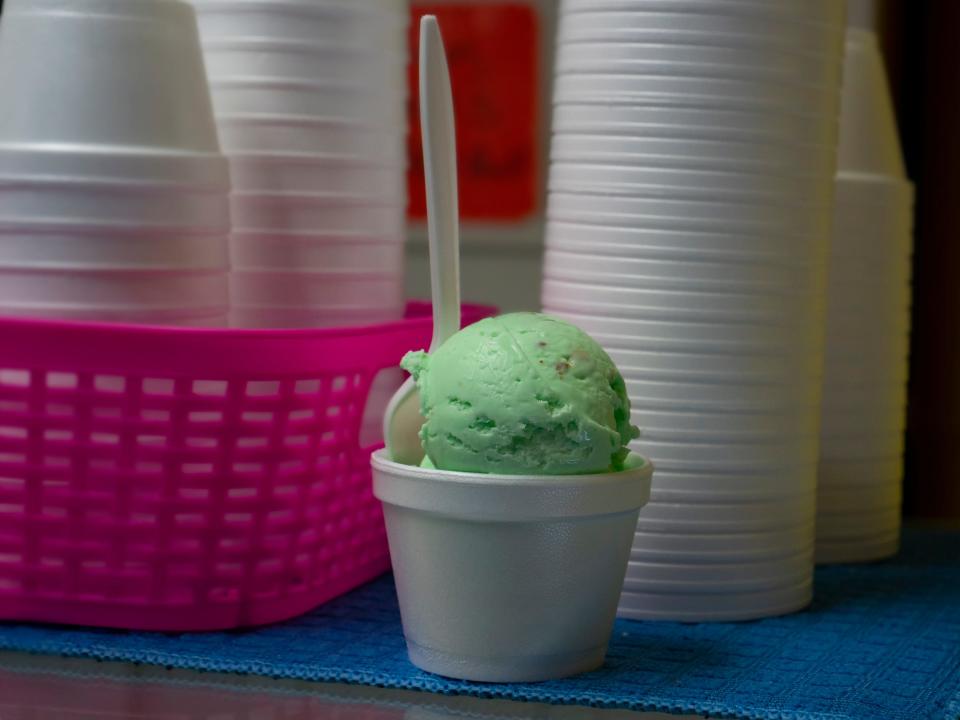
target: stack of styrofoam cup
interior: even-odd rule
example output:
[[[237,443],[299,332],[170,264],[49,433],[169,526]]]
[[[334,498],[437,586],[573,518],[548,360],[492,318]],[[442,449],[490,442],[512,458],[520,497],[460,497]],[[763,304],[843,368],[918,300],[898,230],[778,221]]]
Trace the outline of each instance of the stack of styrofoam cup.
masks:
[[[818,562],[870,561],[894,554],[899,546],[902,458],[908,364],[912,227],[912,187],[906,178],[886,76],[875,33],[865,28],[851,27],[847,34],[833,238],[829,268],[828,308],[818,493],[816,558]]]
[[[159,324],[212,325],[226,322],[229,218],[227,164],[219,150],[194,13],[186,3],[168,0],[82,0],[66,9],[63,0],[7,0],[0,23],[0,89],[5,109],[0,115],[0,314]]]
[[[232,323],[244,327],[307,327],[378,322],[399,318],[403,310],[403,240],[405,235],[406,39],[409,12],[403,0],[193,0],[197,13],[221,143],[230,161],[232,184]]]
[[[634,448],[653,459],[656,469],[652,501],[641,513],[619,611],[625,617],[697,621],[745,619],[793,611],[811,600],[820,389],[823,357],[826,253],[831,221],[844,20],[842,3],[821,0],[563,0],[560,13],[543,294],[543,309],[583,327],[607,349],[626,379],[635,421],[644,433]]]

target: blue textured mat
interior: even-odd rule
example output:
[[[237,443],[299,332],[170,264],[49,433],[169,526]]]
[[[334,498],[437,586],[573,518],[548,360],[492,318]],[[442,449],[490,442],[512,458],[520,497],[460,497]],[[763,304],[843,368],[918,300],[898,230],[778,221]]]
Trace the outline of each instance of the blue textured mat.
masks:
[[[905,535],[903,552],[895,560],[875,565],[818,569],[815,602],[808,611],[782,618],[745,623],[699,625],[618,621],[605,668],[568,680],[526,685],[483,685],[445,680],[416,670],[407,661],[391,579],[383,578],[294,621],[254,631],[184,635],[135,633],[0,624],[0,648],[218,671],[232,671],[277,677],[366,684],[385,687],[557,703],[708,714],[715,717],[812,720],[960,718],[960,533],[914,531]]]

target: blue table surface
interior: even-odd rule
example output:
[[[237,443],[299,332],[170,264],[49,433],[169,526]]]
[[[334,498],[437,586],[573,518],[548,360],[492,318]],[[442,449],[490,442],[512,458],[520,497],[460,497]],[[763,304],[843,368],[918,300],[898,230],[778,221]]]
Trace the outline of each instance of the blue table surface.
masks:
[[[788,616],[744,623],[702,624],[618,621],[604,668],[570,679],[535,684],[495,685],[451,681],[419,671],[407,662],[392,580],[388,575],[293,621],[255,630],[192,634],[141,633],[0,623],[0,649],[153,664],[170,667],[417,690],[448,694],[652,711],[695,713],[719,717],[819,720],[960,718],[960,532],[915,530],[905,533],[902,552],[890,561],[865,565],[828,567],[817,569],[815,601],[808,610]]]

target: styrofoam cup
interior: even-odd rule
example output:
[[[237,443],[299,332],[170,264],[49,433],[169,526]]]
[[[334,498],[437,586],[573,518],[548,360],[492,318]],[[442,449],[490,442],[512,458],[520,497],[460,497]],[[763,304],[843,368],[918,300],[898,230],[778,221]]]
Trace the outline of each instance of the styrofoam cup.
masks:
[[[786,323],[803,322],[824,312],[826,303],[816,298],[812,291],[764,290],[749,292],[745,289],[739,292],[729,286],[719,290],[706,292],[690,289],[686,286],[644,288],[641,284],[626,287],[605,283],[574,282],[546,277],[543,282],[542,297],[545,305],[573,310],[595,306],[621,306],[627,316],[671,319],[714,320],[733,322],[767,322],[782,319]]]
[[[642,368],[652,378],[679,381],[683,380],[733,382],[753,379],[762,382],[781,382],[789,378],[817,373],[820,363],[815,359],[795,356],[775,356],[690,352],[662,352],[654,350],[636,350],[624,349],[617,346],[605,346],[604,348],[619,367]]]
[[[824,432],[821,443],[821,457],[824,462],[834,458],[849,459],[868,458],[902,453],[904,448],[904,439],[902,427],[895,427],[903,424],[901,413],[892,414],[891,430],[884,433],[844,433]]]
[[[819,425],[819,419],[804,413],[798,413],[792,408],[742,412],[712,408],[661,410],[635,404],[632,409],[632,421],[641,428],[642,437],[652,440],[663,440],[671,433],[677,438],[686,436],[695,437],[713,437],[724,442],[776,439],[815,436]]]
[[[773,76],[766,78],[744,77],[736,79],[671,75],[637,75],[586,73],[557,75],[554,87],[554,101],[560,103],[595,101],[602,99],[615,98],[623,102],[635,103],[654,98],[662,102],[669,98],[672,102],[689,107],[739,107],[747,109],[771,109],[779,111],[799,111],[802,115],[806,110],[831,105],[834,89],[829,83],[822,86],[807,85],[800,80],[789,84],[782,78]],[[824,117],[825,124],[831,121]]]
[[[80,270],[75,268],[26,270],[17,269],[0,269],[0,313],[6,315],[59,317],[83,315],[88,318],[136,314],[192,317],[198,315],[225,315],[227,304],[227,274],[222,270],[188,272],[184,271],[162,272],[151,270]]]
[[[556,72],[639,73],[656,73],[662,70],[704,75],[722,74],[728,69],[740,73],[760,70],[790,78],[805,77],[822,82],[837,82],[841,66],[830,56],[803,53],[771,52],[771,48],[747,44],[642,42],[571,42],[559,45],[557,53]]]
[[[623,197],[594,193],[564,193],[554,192],[549,195],[547,212],[551,220],[583,220],[588,222],[593,218],[606,220],[608,224],[627,224],[635,226],[667,227],[671,224],[681,230],[685,222],[696,223],[707,229],[721,227],[727,232],[757,228],[786,230],[791,234],[802,235],[827,229],[832,221],[829,205],[807,204],[800,199],[778,204],[759,200],[734,202],[728,199],[719,198],[712,202],[705,200],[672,200],[668,197]]]
[[[761,293],[739,296],[678,291],[652,291],[646,296],[637,298],[633,305],[620,289],[593,292],[592,286],[573,293],[569,285],[560,287],[559,282],[548,278],[544,282],[542,294],[543,305],[547,312],[567,315],[578,311],[638,321],[673,322],[678,324],[677,332],[668,335],[675,339],[689,337],[690,324],[718,324],[722,326],[738,326],[742,333],[746,324],[756,327],[772,327],[782,320],[782,329],[787,328],[814,330],[823,313],[822,302],[811,298],[806,304],[803,297],[787,298],[773,296],[768,298]],[[777,337],[777,331],[755,330],[749,334],[753,339]],[[600,329],[600,324],[585,324],[584,329],[592,333]],[[671,307],[667,304],[674,296],[679,307]],[[708,303],[715,298],[717,305],[711,308]],[[765,308],[761,303],[769,303]]]
[[[225,188],[205,190],[186,187],[160,187],[149,185],[142,187],[131,181],[86,179],[76,177],[67,179],[15,178],[0,178],[0,224],[23,226],[34,224],[43,225],[92,226],[96,225],[158,227],[184,231],[199,230],[228,232],[230,226],[229,209]]]
[[[607,134],[595,132],[583,133],[571,133],[555,131],[551,141],[551,159],[558,161],[581,162],[599,162],[604,160],[626,166],[657,166],[720,171],[746,171],[761,172],[774,177],[792,177],[813,179],[832,171],[834,156],[830,145],[816,145],[777,138],[709,139],[701,137],[683,137],[679,138],[644,135]],[[620,178],[627,182],[631,178]]]
[[[210,84],[211,95],[217,115],[276,114],[291,116],[326,117],[331,115],[362,121],[376,118],[381,122],[399,128],[404,126],[405,97],[400,88],[386,89],[359,86],[343,82],[284,79],[268,79],[245,77],[235,77],[228,79],[213,79]]]
[[[808,324],[802,326],[725,324],[712,322],[674,322],[659,320],[604,319],[602,315],[588,315],[562,310],[547,304],[544,311],[579,326],[603,346],[634,350],[673,352],[733,353],[779,356],[791,353],[791,338],[796,339],[798,332],[808,335],[811,342],[815,342],[821,333]]]
[[[835,541],[848,538],[852,539],[877,535],[893,531],[900,527],[901,519],[901,509],[898,505],[873,512],[854,513],[849,511],[843,511],[835,513],[818,512],[816,521],[817,537],[827,541]]]
[[[372,308],[364,307],[310,308],[299,305],[291,306],[248,306],[232,304],[230,311],[230,326],[240,328],[313,328],[372,325],[397,321],[403,317],[403,308]],[[382,428],[382,421],[373,424]]]
[[[815,552],[815,563],[820,564],[857,563],[869,562],[883,559],[894,556],[898,552],[900,545],[900,531],[899,527],[895,530],[889,531],[873,537],[838,540],[818,539]]]
[[[321,2],[298,0],[193,0],[203,38],[208,41],[224,38],[249,37],[272,38],[304,43],[337,44],[347,47],[370,47],[392,52],[402,52],[406,44],[406,27],[410,20],[403,5],[365,0],[325,0]]]
[[[654,483],[657,490],[667,489],[677,492],[683,491],[699,494],[705,492],[723,492],[735,495],[759,498],[772,494],[782,497],[810,492],[817,468],[814,462],[787,468],[769,468],[755,467],[748,470],[730,471],[721,468],[664,470],[662,479],[658,468],[658,478]]]
[[[392,204],[382,199],[347,194],[293,193],[234,193],[231,198],[233,226],[236,231],[295,231],[321,234],[351,232],[373,235],[389,235],[397,233],[404,223],[404,205],[399,203]]]
[[[402,273],[404,265],[404,244],[394,239],[387,239],[365,242],[307,235],[262,234],[238,232],[233,235],[231,243],[231,256],[233,267],[237,269],[260,269],[293,270],[312,269],[329,272],[378,273]]]
[[[63,0],[7,0],[0,26],[0,94],[4,96],[5,110],[0,116],[0,145],[63,151],[111,149],[136,154],[172,152],[217,153],[218,144],[194,14],[187,3],[156,0],[121,2],[114,0],[85,0],[82,12],[66,12]]]
[[[699,563],[683,564],[679,563],[671,564],[630,560],[623,588],[626,592],[706,593],[752,592],[778,588],[802,581],[810,576],[813,563],[813,547],[793,555],[766,561],[717,564]]]
[[[373,454],[374,493],[383,503],[404,632],[411,661],[428,672],[475,681],[521,682],[550,679],[593,669],[603,663],[629,555],[638,511],[647,502],[652,469],[648,462],[616,474],[559,477],[478,475],[430,470],[393,463],[382,449]]]
[[[628,619],[688,622],[729,622],[781,615],[801,610],[811,602],[813,593],[812,580],[808,578],[794,585],[753,592],[707,593],[675,593],[623,591],[617,610],[617,616]]]
[[[663,286],[677,287],[686,282],[703,291],[733,287],[745,292],[768,290],[773,292],[792,291],[809,288],[816,275],[802,264],[771,263],[758,261],[718,262],[712,258],[696,259],[626,258],[593,254],[589,252],[575,252],[547,247],[544,258],[544,276],[552,279],[601,285],[610,284],[623,287],[634,286],[652,288]]]
[[[693,228],[684,228],[681,223],[668,222],[666,227],[657,222],[632,225],[628,222],[605,222],[603,216],[598,216],[599,222],[559,220],[548,220],[546,227],[546,246],[551,249],[589,253],[613,257],[634,258],[691,258],[721,260],[733,262],[780,262],[790,265],[813,261],[813,255],[798,255],[798,247],[823,245],[820,229],[809,229],[807,233],[799,235],[792,232],[772,235],[761,228],[744,231],[733,230],[706,224]]]
[[[854,487],[860,485],[872,485],[889,481],[895,478],[901,477],[903,469],[903,459],[899,453],[888,453],[878,457],[867,459],[837,459],[821,462],[819,467],[820,487],[824,488],[843,487]]]
[[[227,270],[229,264],[227,235],[168,232],[146,232],[140,228],[110,233],[102,228],[79,225],[51,229],[49,225],[15,225],[4,223],[0,228],[0,267],[9,270],[15,269],[88,270],[148,270],[163,271],[186,270]]]
[[[643,197],[649,194],[669,191],[672,197],[679,199],[705,199],[742,198],[749,200],[764,197],[790,200],[798,196],[808,197],[810,202],[819,202],[833,191],[823,189],[824,184],[821,177],[792,177],[754,166],[745,172],[735,168],[728,172],[722,166],[705,170],[670,167],[670,158],[628,155],[616,156],[598,152],[586,152],[581,155],[556,153],[549,174],[548,189],[552,192],[604,192],[611,194]],[[554,148],[561,142],[558,136],[554,136]]]
[[[555,103],[552,114],[552,128],[557,134],[607,135],[628,138],[688,139],[698,141],[783,142],[787,148],[797,145],[830,147],[836,140],[836,131],[825,128],[818,119],[786,113],[775,113],[736,108],[695,108],[677,107],[669,102],[659,103],[653,98],[636,104],[625,103],[577,102]],[[692,162],[696,157],[682,151],[677,157],[685,157]]]
[[[232,155],[273,154],[303,156],[328,156],[341,162],[352,156],[366,165],[377,164],[394,167],[405,164],[405,139],[402,125],[380,126],[369,124],[370,118],[355,120],[337,115],[323,116],[279,115],[268,113],[222,113],[217,116],[221,142],[225,151]]]
[[[831,54],[839,59],[844,33],[842,18],[838,21],[834,12],[829,24],[809,22],[814,13],[800,21],[792,21],[779,17],[752,17],[737,13],[709,12],[666,12],[661,9],[648,11],[589,11],[561,14],[557,39],[560,44],[575,42],[657,42],[672,44],[696,41],[769,48],[773,53],[791,48],[812,54]]]
[[[779,442],[747,443],[736,444],[729,442],[708,443],[651,441],[642,437],[636,441],[635,446],[640,452],[647,453],[658,466],[669,472],[722,470],[728,472],[755,469],[761,470],[766,469],[775,470],[788,466],[813,463],[817,457],[818,440],[815,436],[793,439],[786,437]]]
[[[243,153],[231,152],[230,169],[233,188],[238,192],[288,192],[365,194],[388,201],[404,204],[406,193],[404,168],[401,164],[390,165],[383,161],[379,164],[362,157],[329,155]]]
[[[328,272],[312,270],[290,271],[250,270],[237,270],[231,274],[231,295],[234,303],[241,306],[256,306],[267,307],[276,306],[331,309],[358,307],[381,308],[394,308],[403,306],[403,278],[399,272],[377,273]]]
[[[806,488],[804,494],[767,498],[750,502],[733,502],[725,504],[713,504],[702,502],[666,502],[651,499],[640,520],[641,524],[657,522],[663,524],[676,523],[678,528],[694,523],[744,525],[743,532],[747,532],[747,523],[756,528],[760,522],[770,529],[782,526],[795,526],[810,522],[813,517],[816,495],[813,488]],[[711,532],[704,527],[698,532]]]
[[[335,80],[346,80],[370,86],[392,87],[405,85],[407,56],[396,52],[389,52],[374,46],[344,46],[342,42],[325,44],[245,35],[233,38],[212,38],[203,40],[203,49],[207,73],[210,78],[228,78],[234,76]]]

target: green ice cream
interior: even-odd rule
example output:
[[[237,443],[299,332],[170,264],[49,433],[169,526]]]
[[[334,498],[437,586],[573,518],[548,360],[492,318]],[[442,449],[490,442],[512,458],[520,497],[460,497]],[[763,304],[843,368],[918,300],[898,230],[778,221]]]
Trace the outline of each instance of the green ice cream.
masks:
[[[621,470],[629,442],[640,434],[630,422],[630,407],[623,380],[612,360],[594,340],[570,323],[537,313],[518,313],[485,319],[460,331],[430,355],[422,351],[408,353],[400,364],[413,375],[420,392],[422,414],[427,419],[419,435],[430,463],[439,469],[480,473],[559,475],[594,473]]]

